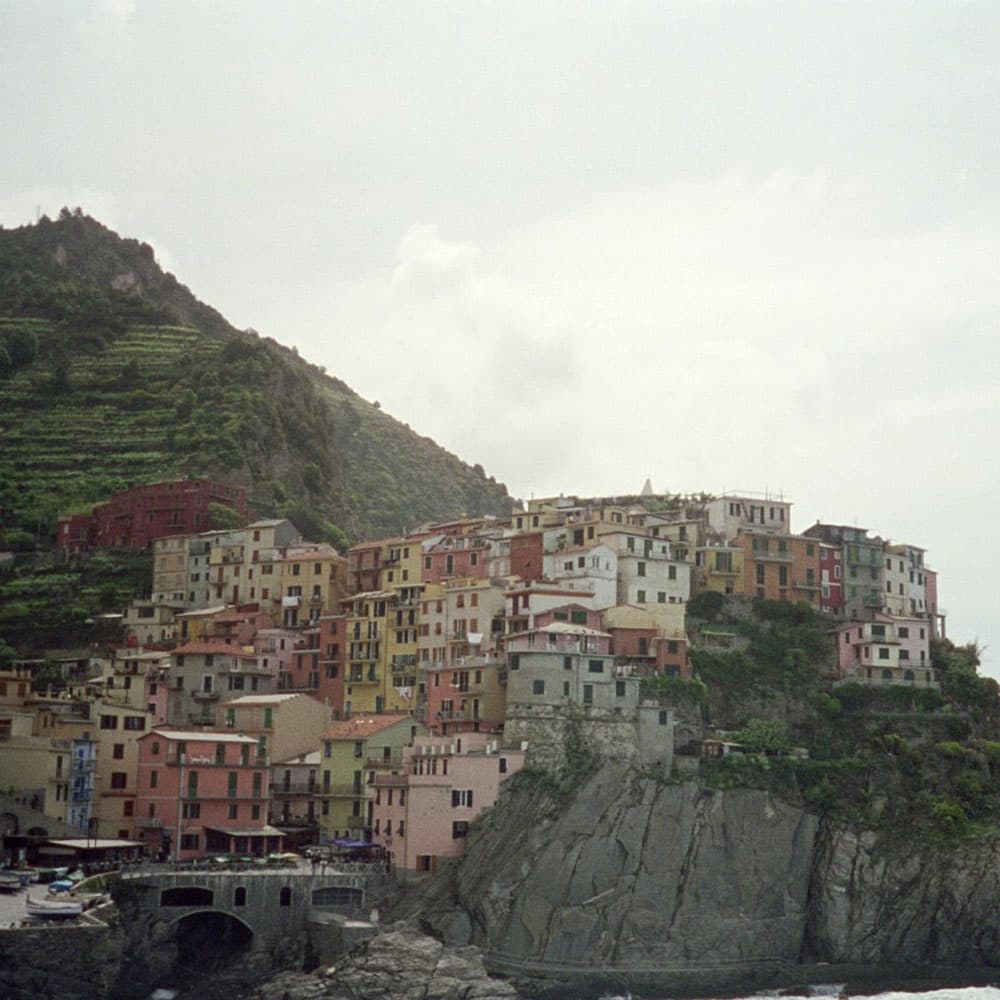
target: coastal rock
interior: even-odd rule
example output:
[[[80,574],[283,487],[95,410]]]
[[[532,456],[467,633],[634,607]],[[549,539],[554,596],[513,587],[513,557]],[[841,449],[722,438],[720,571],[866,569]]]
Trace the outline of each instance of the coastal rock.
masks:
[[[818,824],[817,818],[780,802],[766,792],[744,789],[708,794],[695,783],[665,784],[612,764],[579,789],[567,812],[555,819],[541,820],[544,811],[537,801],[507,803],[513,814],[492,817],[472,841],[448,893],[420,907],[433,927],[455,944],[475,943],[491,956],[523,962],[544,962],[556,967],[645,966],[696,962],[797,961],[807,919],[812,855]],[[455,918],[456,901],[468,920]]]
[[[490,977],[485,970],[479,950],[473,947],[449,948],[437,940],[422,933],[415,925],[401,922],[388,927],[330,970],[318,974],[284,973],[271,979],[252,994],[252,1000],[408,1000],[516,1000],[516,992],[510,984]]]
[[[402,899],[393,915],[417,915],[449,944],[480,946],[489,965],[518,979],[579,980],[601,972],[618,971],[635,987],[643,975],[691,976],[676,986],[697,993],[722,982],[722,975],[761,974],[763,984],[795,979],[799,969],[839,967],[846,977],[870,977],[893,965],[931,970],[1000,968],[1000,843],[945,844],[878,842],[874,833],[839,828],[758,789],[711,790],[696,782],[668,783],[609,762],[565,800],[542,780],[516,781],[471,834],[464,858]]]

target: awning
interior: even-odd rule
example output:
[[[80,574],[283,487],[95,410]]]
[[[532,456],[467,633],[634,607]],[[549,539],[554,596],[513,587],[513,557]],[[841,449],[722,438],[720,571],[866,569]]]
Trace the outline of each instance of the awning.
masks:
[[[210,826],[206,825],[203,829],[233,837],[250,837],[273,836],[283,836],[282,831],[270,825],[266,825],[262,827],[249,829],[235,829],[231,828]]]
[[[337,838],[330,841],[335,846],[348,849],[357,849],[375,846],[368,842],[361,840],[357,840],[349,838]]]

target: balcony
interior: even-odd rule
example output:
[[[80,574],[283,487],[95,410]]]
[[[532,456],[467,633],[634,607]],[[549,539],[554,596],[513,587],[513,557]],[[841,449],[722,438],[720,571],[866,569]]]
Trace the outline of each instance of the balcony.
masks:
[[[136,828],[143,829],[157,829],[163,827],[163,820],[159,817],[147,817],[145,818],[137,818],[133,821]]]
[[[362,784],[355,784],[332,784],[328,786],[323,786],[319,789],[318,794],[324,797],[339,797],[362,798],[365,796],[365,786]]]
[[[284,797],[313,796],[319,794],[320,787],[317,783],[297,782],[274,784],[271,788],[272,797]]]
[[[398,768],[402,766],[402,755],[401,751],[395,751],[387,758],[383,756],[372,757],[368,757],[365,762],[365,768],[369,770],[376,770]]]
[[[788,563],[792,562],[793,558],[791,554],[786,552],[767,551],[759,550],[751,550],[747,555],[752,559],[758,561]]]
[[[193,700],[201,702],[208,702],[217,701],[220,697],[219,693],[214,691],[196,691],[192,691],[192,696]]]
[[[375,785],[380,788],[383,787],[406,787],[409,783],[409,774],[378,774],[375,779]]]
[[[297,608],[301,606],[302,599],[301,596],[295,595],[297,596],[286,596],[282,598],[282,608]]]

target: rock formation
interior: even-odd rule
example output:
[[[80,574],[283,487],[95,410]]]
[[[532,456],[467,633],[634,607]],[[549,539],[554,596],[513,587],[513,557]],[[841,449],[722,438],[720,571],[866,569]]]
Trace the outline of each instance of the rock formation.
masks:
[[[474,947],[451,948],[420,932],[415,925],[401,922],[387,927],[385,931],[370,940],[332,969],[320,974],[285,973],[271,979],[252,994],[252,1000],[516,1000],[516,992],[509,983],[488,977],[478,950]]]
[[[1000,848],[990,842],[946,849],[915,845],[902,852],[877,844],[874,835],[840,829],[763,791],[751,789],[709,790],[694,781],[671,785],[618,765],[608,764],[579,789],[565,808],[554,806],[543,783],[519,782],[471,836],[463,861],[404,901],[396,912],[417,913],[450,944],[478,944],[491,966],[515,975],[577,979],[618,970],[630,985],[658,971],[680,972],[712,985],[764,970],[771,981],[793,978],[819,963],[835,963],[852,976],[866,977],[890,965],[980,968],[1000,965],[1000,921],[994,904],[1000,890]]]

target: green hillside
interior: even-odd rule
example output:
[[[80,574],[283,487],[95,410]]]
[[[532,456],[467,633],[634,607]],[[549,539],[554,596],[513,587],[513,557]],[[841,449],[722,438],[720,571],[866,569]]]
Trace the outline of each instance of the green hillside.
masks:
[[[237,330],[157,266],[149,246],[121,238],[89,217],[64,211],[58,220],[0,232],[0,530],[0,547],[27,547],[36,538],[47,539],[59,514],[81,510],[130,485],[183,475],[207,475],[244,484],[258,512],[290,516],[305,533],[339,542],[400,532],[425,520],[469,513],[507,514],[511,502],[504,487],[363,400],[345,384],[268,338]]]

